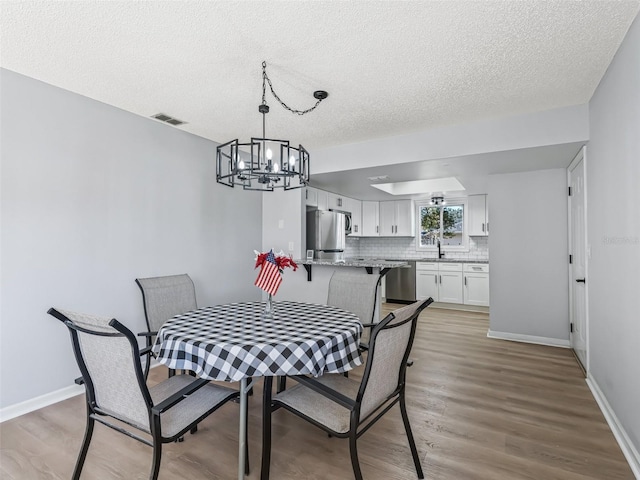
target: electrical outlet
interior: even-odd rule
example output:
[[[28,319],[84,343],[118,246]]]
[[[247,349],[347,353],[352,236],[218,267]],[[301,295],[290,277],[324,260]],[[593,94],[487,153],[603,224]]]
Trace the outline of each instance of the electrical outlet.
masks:
[[[293,252],[294,250],[294,242],[292,241],[290,241],[288,245],[288,248],[290,252]]]

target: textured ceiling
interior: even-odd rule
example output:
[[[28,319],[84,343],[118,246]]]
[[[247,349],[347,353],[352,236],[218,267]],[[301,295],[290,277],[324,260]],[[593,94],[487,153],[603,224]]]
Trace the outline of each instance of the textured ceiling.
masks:
[[[261,135],[261,118],[256,109],[261,100],[261,62],[266,59],[275,90],[288,105],[303,109],[313,105],[312,91],[326,89],[331,95],[317,110],[300,118],[283,110],[268,93],[267,135],[315,148],[422,130],[436,126],[584,103],[589,100],[639,9],[639,1],[450,1],[266,2],[244,1],[56,2],[1,2],[0,66],[144,116],[162,112],[189,123],[179,128],[218,142]]]

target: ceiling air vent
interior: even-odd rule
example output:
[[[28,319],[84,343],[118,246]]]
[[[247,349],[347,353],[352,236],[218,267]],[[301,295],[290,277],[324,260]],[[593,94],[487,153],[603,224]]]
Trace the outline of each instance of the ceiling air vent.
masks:
[[[187,123],[162,113],[157,113],[159,114],[156,114],[151,117],[174,126],[178,126]]]

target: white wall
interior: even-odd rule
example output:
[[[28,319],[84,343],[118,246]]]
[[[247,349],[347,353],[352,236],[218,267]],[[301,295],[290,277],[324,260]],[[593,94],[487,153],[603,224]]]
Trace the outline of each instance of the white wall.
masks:
[[[337,146],[314,150],[310,173],[315,174],[361,168],[478,154],[584,141],[588,139],[588,108],[587,104],[560,108],[541,112],[525,114],[442,127],[404,135],[395,136],[357,143]]]
[[[590,103],[590,126],[591,136],[587,151],[587,180],[588,240],[591,250],[587,280],[589,287],[589,342],[590,374],[597,383],[635,448],[636,474],[640,475],[640,350],[640,307],[638,301],[640,294],[640,19],[636,18]]]
[[[261,194],[224,187],[215,183],[215,144],[156,121],[144,118],[5,70],[0,70],[1,94],[1,288],[0,409],[72,385],[78,371],[73,358],[67,328],[45,313],[50,306],[116,317],[134,331],[143,331],[144,319],[140,292],[133,279],[140,277],[188,272],[195,281],[199,305],[261,298],[254,285],[253,250],[261,247]]]
[[[302,244],[306,236],[304,233],[306,226],[304,214],[306,208],[304,198],[305,188],[285,191],[281,189],[276,189],[272,192],[263,192],[263,209],[262,220],[263,224],[262,241],[262,247],[265,252],[273,248],[275,252],[283,251],[287,255],[291,254],[295,258],[301,258],[304,254],[306,246]]]
[[[494,175],[489,178],[489,217],[491,226],[490,285],[490,329],[493,334],[506,333],[552,340],[552,344],[567,343],[569,336],[568,299],[567,183],[565,168],[531,172]]]

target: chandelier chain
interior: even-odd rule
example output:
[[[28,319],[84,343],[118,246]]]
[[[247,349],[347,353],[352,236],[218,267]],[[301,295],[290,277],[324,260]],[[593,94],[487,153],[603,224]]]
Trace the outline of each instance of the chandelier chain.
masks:
[[[298,110],[290,107],[283,101],[280,98],[276,93],[272,85],[272,83],[266,72],[266,62],[263,61],[262,65],[263,69],[263,83],[262,104],[266,106],[266,83],[268,83],[271,92],[275,99],[287,110],[295,114],[299,115],[303,115],[308,113],[314,110],[320,104],[323,99],[318,99],[314,106],[308,109],[304,110]]]

